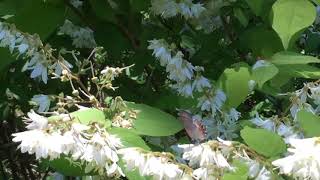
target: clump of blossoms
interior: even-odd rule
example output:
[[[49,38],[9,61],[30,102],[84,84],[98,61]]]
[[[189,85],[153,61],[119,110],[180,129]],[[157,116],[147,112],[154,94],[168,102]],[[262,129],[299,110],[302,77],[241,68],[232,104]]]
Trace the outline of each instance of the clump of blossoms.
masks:
[[[73,41],[72,44],[77,48],[93,48],[97,46],[97,45],[94,38],[93,31],[89,28],[87,27],[83,28],[79,26],[74,25],[71,21],[67,20],[65,20],[64,24],[60,28],[58,32],[59,35],[67,35],[71,37]]]
[[[165,66],[168,73],[169,73],[168,78],[177,83],[171,86],[178,91],[182,95],[187,97],[193,95],[193,91],[203,92],[206,88],[211,88],[211,85],[208,79],[204,77],[199,73],[204,70],[202,67],[194,66],[189,62],[183,59],[184,54],[180,51],[175,52],[174,45],[170,45],[163,39],[158,40],[153,40],[149,41],[150,45],[149,44],[148,49],[153,50],[153,54],[160,62],[161,66]]]
[[[214,141],[210,141],[208,142],[197,145],[190,144],[182,145],[178,145],[178,148],[182,149],[182,159],[186,160],[189,166],[195,169],[192,175],[197,179],[215,179],[222,176],[225,171],[230,171],[233,169],[228,162],[227,159],[230,154],[231,150],[230,146],[226,145],[221,147],[218,142]]]
[[[205,69],[202,67],[194,66],[189,62],[183,58],[183,53],[177,50],[174,44],[170,45],[163,39],[158,40],[153,40],[149,41],[148,49],[153,50],[153,54],[159,61],[161,66],[165,66],[168,73],[168,78],[176,83],[170,86],[177,91],[181,95],[188,97],[193,97],[193,92],[198,92],[204,95],[198,98],[199,103],[197,105],[200,110],[204,112],[209,112],[209,115],[202,117],[201,112],[195,119],[203,121],[207,128],[208,133],[208,137],[216,137],[220,136],[224,138],[231,139],[236,137],[235,133],[236,129],[236,121],[240,118],[240,113],[233,109],[229,112],[222,112],[221,109],[227,98],[225,94],[222,90],[213,88],[209,80],[201,75],[201,72]]]
[[[26,121],[29,124],[25,127],[29,130],[13,134],[13,142],[18,142],[20,143],[19,147],[22,153],[28,152],[30,154],[35,154],[37,159],[44,158],[48,158],[51,160],[56,159],[63,155],[69,156],[74,160],[79,160],[86,165],[86,172],[90,172],[94,171],[99,173],[101,175],[115,176],[117,177],[123,175],[121,168],[118,165],[119,158],[116,151],[123,146],[122,145],[119,138],[114,135],[109,134],[104,128],[96,123],[92,123],[87,125],[81,124],[74,118],[70,115],[61,115],[57,118],[50,120],[31,111],[28,114]]]
[[[48,71],[51,70],[57,73],[57,74],[61,74],[62,69],[69,69],[73,66],[61,57],[57,58],[53,57],[53,49],[48,45],[44,46],[40,39],[38,35],[31,35],[27,33],[24,33],[16,29],[16,27],[7,23],[0,22],[0,47],[5,47],[9,48],[10,52],[15,54],[19,57],[21,56],[26,59],[31,59],[27,61],[21,71],[31,71],[30,77],[36,79],[40,79],[46,84],[48,80]]]
[[[119,154],[123,154],[122,160],[126,163],[126,167],[129,171],[137,169],[142,176],[151,176],[155,179],[160,180],[166,179],[167,180],[171,180],[186,179],[184,180],[192,179],[192,169],[182,164],[175,162],[172,155],[168,153],[146,152],[143,150],[136,148],[127,148],[119,150]]]
[[[247,155],[246,151],[251,151],[247,148],[242,148],[246,146],[244,146],[230,141],[226,141],[218,139],[220,141],[214,141],[214,140],[199,144],[198,145],[192,144],[177,145],[172,147],[175,152],[181,157],[180,161],[186,163],[190,167],[194,169],[193,173],[193,177],[196,179],[206,180],[215,179],[221,179],[225,173],[230,172],[234,172],[238,169],[232,165],[233,160],[238,160],[248,166],[249,171],[247,175],[251,178],[262,180],[266,180],[271,179],[271,174],[269,170],[268,170],[256,160],[251,158]]]
[[[186,19],[194,18],[198,18],[205,9],[201,3],[193,3],[192,0],[182,0],[178,2],[174,0],[152,0],[151,2],[152,6],[151,9],[156,15],[160,15],[164,18],[170,18],[180,14]]]
[[[274,161],[271,163],[279,169],[281,174],[285,174],[292,177],[296,179],[303,179],[320,180],[320,154],[319,156],[320,148],[320,140],[317,136],[313,138],[303,139],[291,139],[289,143],[291,147],[287,149],[288,153],[286,157]]]

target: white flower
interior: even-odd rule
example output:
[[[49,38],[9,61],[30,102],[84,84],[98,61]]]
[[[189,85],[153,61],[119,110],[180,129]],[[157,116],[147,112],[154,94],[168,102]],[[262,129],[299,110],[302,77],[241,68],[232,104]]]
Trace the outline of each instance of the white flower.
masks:
[[[202,168],[199,168],[193,171],[193,176],[198,180],[211,180],[218,179],[214,176],[215,172],[213,169],[201,167]]]
[[[253,65],[252,70],[255,70],[262,67],[266,67],[271,65],[272,64],[264,60],[259,60]]]
[[[201,144],[190,148],[184,149],[184,152],[182,158],[189,161],[189,166],[194,167],[200,166],[201,167],[206,167],[211,165],[214,164],[218,167],[220,168],[224,168],[231,169],[231,167],[225,158],[220,151],[215,151],[211,149],[210,145],[206,144]]]
[[[281,122],[277,129],[277,134],[283,137],[284,137],[284,139],[285,143],[289,143],[290,141],[290,139],[299,139],[303,138],[303,135],[298,133],[293,130],[293,127],[288,126],[282,123]]]
[[[47,118],[40,116],[33,112],[28,113],[29,119],[27,119],[28,124],[27,128],[32,130],[13,134],[13,142],[21,142],[19,147],[23,153],[27,152],[30,154],[35,154],[37,159],[46,158],[54,159],[59,158],[62,154],[70,156],[75,160],[79,160],[86,165],[85,172],[90,172],[93,170],[97,171],[100,175],[105,174],[112,177],[117,176],[124,175],[121,169],[118,165],[119,158],[117,152],[118,149],[122,147],[120,139],[113,135],[111,135],[103,128],[96,124],[84,125],[78,123],[71,119],[66,121],[61,118],[57,118],[57,120],[52,120],[48,122]]]
[[[183,1],[182,1],[178,4],[180,9],[180,13],[187,19],[192,18],[199,18],[199,17],[204,10],[205,12],[205,9],[202,4],[199,3],[195,4],[192,3],[192,0],[185,0]]]
[[[80,8],[83,4],[83,2],[79,0],[71,0],[70,3],[76,8]]]
[[[68,70],[66,71],[70,72],[70,69],[73,68],[73,65],[68,62],[69,61],[64,60],[62,61],[58,61],[53,64],[50,68],[55,70],[54,75],[58,77],[60,77],[62,73],[63,70]]]
[[[31,111],[27,113],[28,117],[27,119],[26,117],[26,121],[28,124],[26,127],[26,128],[31,130],[36,129],[46,129],[48,125],[48,119],[45,117],[39,115],[32,110]]]
[[[230,116],[230,118],[232,121],[236,121],[240,118],[241,114],[241,113],[236,110],[235,108],[231,108],[229,112],[228,116]]]
[[[264,167],[260,170],[260,171],[258,175],[255,179],[256,180],[271,180],[273,179],[272,174],[271,172]]]
[[[197,77],[194,81],[192,85],[193,87],[194,90],[195,88],[198,92],[202,92],[204,88],[211,88],[211,85],[208,79],[202,76],[198,76],[200,77]]]
[[[288,148],[288,155],[284,158],[273,161],[272,164],[280,169],[280,173],[285,174],[289,176],[293,176],[293,178],[298,179],[305,179],[320,180],[320,156],[319,152],[320,152],[319,138],[309,138],[307,139],[290,139],[289,144],[290,142],[291,148]]]
[[[256,116],[256,117],[250,120],[251,122],[257,126],[262,128],[265,129],[266,129],[273,132],[275,131],[275,123],[271,120],[269,119],[265,120],[261,120],[263,119],[259,117],[259,115]]]
[[[73,39],[73,43],[72,44],[77,48],[93,48],[97,46],[97,45],[94,38],[93,32],[90,28],[86,27],[83,28],[79,26],[74,25],[71,21],[67,20],[66,19],[64,25],[60,27],[58,34],[58,35],[62,35],[64,34],[69,36]]]
[[[187,179],[188,175],[183,173],[183,170],[176,164],[171,162],[165,157],[160,156],[160,157],[155,156],[151,153],[143,153],[138,150],[139,149],[133,148],[127,148],[123,149],[119,149],[118,153],[123,155],[122,160],[126,163],[126,167],[129,171],[133,169],[137,168],[142,176],[153,176],[154,179],[158,179],[160,180],[164,179],[173,180],[180,179],[184,178]]]
[[[172,59],[171,54],[169,47],[169,46],[165,40],[161,39],[159,40],[150,40],[149,43],[148,49],[153,50],[153,55],[160,60],[161,67],[162,66],[166,66],[169,62]]]
[[[248,83],[249,90],[251,93],[254,89],[257,83],[255,83],[257,82],[253,80],[249,80]]]
[[[242,162],[246,164],[249,169],[248,174],[249,178],[257,180],[270,180],[272,179],[272,175],[270,171],[266,169],[263,165],[259,164],[259,162],[255,160],[251,159],[250,158],[244,150],[241,154],[237,152],[234,158],[235,159],[239,160]]]
[[[48,80],[48,74],[47,70],[48,68],[46,56],[41,53],[35,52],[37,53],[34,53],[30,61],[26,62],[26,63],[23,68],[22,71],[30,70],[32,71],[30,77],[33,78],[41,78],[44,83],[46,84]]]
[[[317,105],[320,105],[320,86],[314,86],[316,87],[311,87],[309,88],[311,93],[310,97],[315,101],[313,102]]]
[[[38,112],[45,112],[49,110],[50,106],[50,100],[49,96],[41,94],[37,95],[34,95],[32,99],[30,100],[34,102],[39,106],[37,107],[39,107],[37,111]]]
[[[172,0],[152,0],[151,3],[152,6],[151,9],[155,14],[160,15],[164,18],[169,18],[177,15],[178,11],[178,6],[176,2]]]

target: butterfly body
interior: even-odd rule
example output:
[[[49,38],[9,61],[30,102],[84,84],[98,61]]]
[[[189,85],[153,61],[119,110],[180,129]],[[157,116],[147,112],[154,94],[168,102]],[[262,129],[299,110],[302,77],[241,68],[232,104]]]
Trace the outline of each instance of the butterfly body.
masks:
[[[191,139],[191,140],[200,142],[206,140],[205,129],[199,120],[193,120],[192,115],[192,114],[186,111],[181,111],[177,114],[179,115],[179,119],[183,124],[186,131],[188,135]]]

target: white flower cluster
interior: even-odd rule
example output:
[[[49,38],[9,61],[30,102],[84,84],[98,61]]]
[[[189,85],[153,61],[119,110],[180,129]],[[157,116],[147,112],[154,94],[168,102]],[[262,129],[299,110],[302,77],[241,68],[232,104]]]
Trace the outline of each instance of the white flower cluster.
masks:
[[[65,20],[64,24],[60,28],[58,34],[58,35],[62,35],[64,34],[69,36],[73,39],[73,43],[72,44],[77,48],[93,48],[97,46],[97,45],[95,41],[93,31],[89,28],[87,27],[83,28],[79,26],[74,25],[71,21],[67,20]]]
[[[178,3],[174,0],[152,0],[151,2],[152,6],[151,9],[156,15],[160,15],[164,18],[170,18],[180,14],[186,19],[194,18],[198,18],[205,9],[202,4],[198,3],[193,3],[192,0],[182,0]]]
[[[126,163],[126,168],[130,171],[138,168],[139,173],[143,176],[151,176],[155,179],[160,180],[176,180],[181,179],[188,180],[192,180],[192,176],[182,168],[182,166],[177,163],[173,162],[172,158],[169,158],[167,154],[162,153],[158,153],[158,156],[154,153],[146,153],[136,148],[127,148],[119,150],[119,154],[123,154],[122,160]]]
[[[39,36],[35,35],[24,34],[16,29],[15,26],[0,22],[0,47],[8,47],[11,53],[17,52],[18,56],[22,55],[24,57],[29,57],[32,59],[27,62],[23,68],[23,71],[28,70],[32,70],[31,78],[36,78],[40,77],[44,83],[47,83],[47,75],[48,61],[46,57],[44,52],[38,49],[43,46]]]
[[[59,60],[52,60],[52,53],[53,49],[48,46],[43,46],[43,45],[38,35],[32,35],[25,33],[21,32],[14,27],[16,26],[1,22],[0,23],[0,47],[5,47],[9,48],[10,52],[15,53],[19,56],[30,59],[31,60],[27,61],[22,70],[23,71],[29,70],[31,73],[30,77],[36,79],[41,79],[46,84],[48,80],[48,69],[54,70],[56,73],[61,74],[62,69],[66,69],[73,68],[67,61],[63,60],[63,62]],[[63,68],[61,66],[63,63]]]
[[[149,44],[148,49],[153,50],[153,54],[160,62],[161,66],[165,66],[166,70],[169,74],[168,78],[177,83],[171,86],[177,90],[180,94],[188,97],[193,95],[193,91],[195,90],[199,92],[203,92],[207,88],[211,88],[211,85],[208,79],[199,74],[204,69],[201,67],[193,66],[191,63],[183,59],[183,54],[181,51],[177,51],[175,54],[174,51],[164,39],[159,40],[153,40],[149,41],[150,45]]]
[[[177,51],[175,54],[175,46],[174,44],[170,46],[163,38],[159,40],[151,40],[148,49],[153,50],[153,54],[159,61],[161,66],[166,67],[166,71],[169,73],[168,78],[177,84],[170,85],[180,94],[187,97],[192,97],[194,92],[201,92],[204,94],[198,100],[199,102],[197,106],[202,111],[206,111],[210,113],[210,114],[202,119],[202,115],[200,114],[198,120],[203,121],[207,128],[208,137],[219,137],[221,133],[223,138],[230,139],[237,137],[235,133],[236,129],[236,121],[240,118],[240,113],[233,109],[229,112],[222,112],[221,109],[227,98],[225,94],[222,90],[218,89],[213,89],[211,84],[209,80],[201,75],[201,73],[204,69],[201,67],[194,66],[189,62],[183,59],[183,55],[181,51]],[[221,117],[217,114],[220,113]]]
[[[290,142],[290,139],[299,139],[303,138],[303,135],[297,131],[296,131],[294,127],[292,126],[287,125],[282,122],[275,122],[275,121],[271,119],[267,119],[263,120],[257,113],[256,117],[250,120],[252,123],[261,128],[265,129],[269,131],[274,132],[283,137],[285,142],[288,143]]]
[[[98,124],[85,125],[74,122],[74,120],[67,115],[63,116],[57,120],[48,120],[48,118],[41,116],[32,111],[28,113],[27,126],[28,131],[21,132],[13,134],[13,142],[20,142],[19,149],[20,147],[22,153],[28,152],[30,154],[35,154],[37,159],[44,158],[54,159],[58,158],[62,155],[71,156],[72,159],[79,160],[86,165],[85,172],[90,172],[95,171],[102,175],[106,174],[109,176],[118,176],[123,175],[121,168],[117,164],[119,160],[117,150],[122,147],[120,139],[115,136],[108,133],[104,128],[100,128]]]
[[[285,174],[291,176],[295,179],[301,179],[320,180],[320,139],[317,137],[313,138],[303,139],[291,139],[290,142],[291,148],[288,148],[288,155],[284,158],[273,161],[272,164],[280,169],[280,173]]]
[[[319,83],[315,83],[311,82],[310,83],[306,83],[303,88],[298,90],[293,93],[289,93],[291,96],[291,102],[292,102],[290,110],[291,114],[295,121],[296,117],[296,114],[302,109],[304,109],[313,113],[318,114],[320,113],[320,85]],[[308,100],[312,100],[312,102],[315,106],[314,107],[310,104],[309,104]]]
[[[177,145],[176,149],[182,152],[182,159],[187,161],[189,166],[195,169],[193,172],[193,176],[197,179],[206,180],[212,179],[216,179],[221,176],[221,172],[228,171],[232,171],[235,169],[228,163],[227,159],[231,152],[231,147],[232,143],[228,141],[216,142],[218,141],[211,141],[197,145],[191,144]]]

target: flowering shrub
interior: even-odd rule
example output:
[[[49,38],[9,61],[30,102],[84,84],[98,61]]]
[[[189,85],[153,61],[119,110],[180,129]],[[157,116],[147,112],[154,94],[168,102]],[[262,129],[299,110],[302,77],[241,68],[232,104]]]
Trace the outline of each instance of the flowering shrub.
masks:
[[[177,180],[181,179],[214,180],[254,179],[258,180],[299,179],[320,180],[320,59],[320,1],[316,0],[146,0],[142,1],[126,0],[5,0],[0,2],[0,58],[0,77],[2,94],[0,104],[0,179],[56,179],[73,178],[82,179]]]

